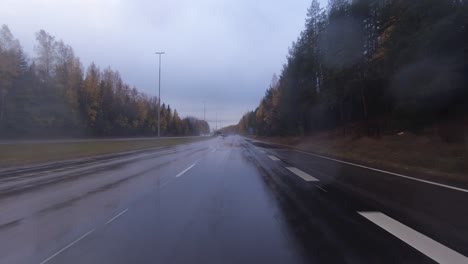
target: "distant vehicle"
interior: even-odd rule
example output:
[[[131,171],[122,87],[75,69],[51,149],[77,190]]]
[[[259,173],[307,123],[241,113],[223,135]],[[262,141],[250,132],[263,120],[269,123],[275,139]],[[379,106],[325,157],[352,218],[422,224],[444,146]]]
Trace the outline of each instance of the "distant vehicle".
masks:
[[[213,135],[218,136],[222,136],[220,137],[225,138],[227,135],[220,131],[217,131],[213,133],[215,134]]]
[[[220,131],[217,131],[213,133],[215,134],[213,135],[218,136],[222,136],[225,134]]]

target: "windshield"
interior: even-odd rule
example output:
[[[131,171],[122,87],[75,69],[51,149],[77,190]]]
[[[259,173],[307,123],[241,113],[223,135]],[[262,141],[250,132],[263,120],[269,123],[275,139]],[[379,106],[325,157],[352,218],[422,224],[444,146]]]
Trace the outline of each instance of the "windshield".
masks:
[[[145,1],[104,0],[66,1],[0,0],[0,199],[0,263],[462,263],[468,263],[468,17],[468,0],[317,0],[283,1],[167,0]]]

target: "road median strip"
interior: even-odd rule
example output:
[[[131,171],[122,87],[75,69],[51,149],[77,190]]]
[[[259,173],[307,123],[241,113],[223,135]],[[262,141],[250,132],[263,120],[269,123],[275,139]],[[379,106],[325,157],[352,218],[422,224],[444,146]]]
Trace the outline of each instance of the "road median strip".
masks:
[[[113,141],[109,140],[97,141],[73,142],[61,142],[57,143],[53,142],[37,143],[32,144],[20,143],[2,144],[0,150],[0,168],[4,168],[51,162],[56,162],[102,155],[114,154],[154,148],[196,142],[209,139],[212,137],[195,137],[191,138],[167,138],[141,139],[117,140]]]

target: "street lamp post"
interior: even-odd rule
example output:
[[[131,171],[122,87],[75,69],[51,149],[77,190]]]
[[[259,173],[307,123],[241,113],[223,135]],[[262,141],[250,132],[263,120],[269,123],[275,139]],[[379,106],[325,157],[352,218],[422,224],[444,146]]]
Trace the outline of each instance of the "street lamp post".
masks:
[[[158,130],[158,137],[160,137],[160,116],[161,98],[161,55],[165,54],[165,52],[156,52],[155,54],[159,55],[159,80],[158,97],[158,118],[157,122]]]

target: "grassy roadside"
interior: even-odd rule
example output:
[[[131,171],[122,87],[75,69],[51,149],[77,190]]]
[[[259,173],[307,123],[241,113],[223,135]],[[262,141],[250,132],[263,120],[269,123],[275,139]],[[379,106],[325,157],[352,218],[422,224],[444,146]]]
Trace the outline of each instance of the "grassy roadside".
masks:
[[[174,138],[131,140],[105,141],[76,142],[62,143],[54,143],[14,144],[16,143],[0,145],[0,168],[38,163],[64,160],[106,154],[136,150],[156,147],[173,145],[200,141],[208,139],[210,137],[196,137],[192,138]]]
[[[422,174],[427,175],[429,179],[468,184],[468,142],[465,144],[451,144],[443,142],[437,138],[424,136],[418,136],[407,133],[401,135],[389,136],[385,136],[379,139],[363,137],[359,138],[343,137],[325,133],[319,135],[308,137],[292,137],[282,138],[278,137],[266,138],[255,138],[257,139],[279,144],[288,145],[302,150],[333,157],[345,159],[379,168],[390,169],[397,172],[402,172]]]

